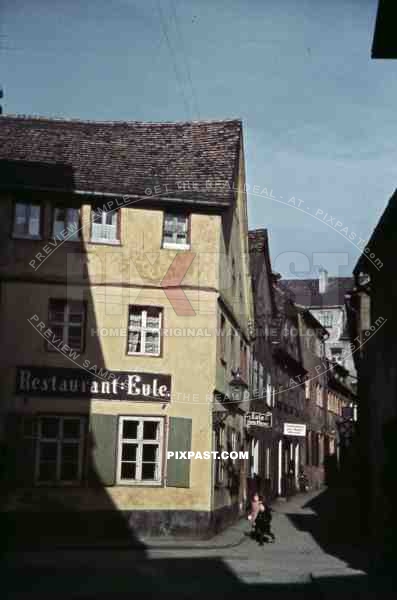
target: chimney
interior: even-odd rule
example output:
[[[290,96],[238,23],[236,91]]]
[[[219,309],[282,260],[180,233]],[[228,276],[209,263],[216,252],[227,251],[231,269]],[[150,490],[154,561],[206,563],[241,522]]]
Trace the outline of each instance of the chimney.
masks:
[[[326,269],[322,267],[320,267],[319,272],[319,293],[323,295],[326,291],[328,286],[328,273]]]

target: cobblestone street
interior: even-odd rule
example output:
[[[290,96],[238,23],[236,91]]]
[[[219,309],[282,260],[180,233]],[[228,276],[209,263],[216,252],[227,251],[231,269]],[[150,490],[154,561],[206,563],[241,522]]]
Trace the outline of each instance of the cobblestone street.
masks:
[[[122,596],[139,591],[152,595],[171,592],[187,598],[212,591],[239,597],[251,592],[305,594],[326,597],[337,589],[346,592],[370,593],[371,587],[378,590],[379,582],[371,583],[364,570],[365,559],[355,547],[335,544],[329,550],[317,540],[321,517],[305,505],[317,502],[322,493],[295,496],[287,502],[278,501],[274,504],[273,527],[277,540],[275,544],[265,544],[262,548],[247,535],[247,522],[243,520],[209,541],[190,542],[185,540],[145,539],[141,550],[115,546],[82,549],[67,547],[60,549],[9,553],[4,556],[3,580],[7,581],[8,599],[29,597],[86,598],[111,598],[115,593]]]

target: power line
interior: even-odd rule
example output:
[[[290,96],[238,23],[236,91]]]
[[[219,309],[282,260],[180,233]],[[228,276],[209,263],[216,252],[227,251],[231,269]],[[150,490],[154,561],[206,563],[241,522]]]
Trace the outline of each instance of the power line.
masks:
[[[176,4],[176,0],[171,0],[171,4],[173,11],[173,15],[175,23],[175,27],[181,44],[183,61],[185,65],[185,68],[187,75],[188,82],[192,93],[193,103],[194,109],[197,115],[198,120],[200,120],[200,115],[196,92],[193,83],[191,75],[188,52],[187,52],[182,30],[179,25],[179,21],[177,13]]]
[[[186,109],[187,117],[189,120],[190,113],[190,109],[189,104],[185,95],[183,83],[180,78],[177,66],[175,54],[173,49],[168,35],[167,26],[161,7],[160,0],[156,2],[162,28],[164,37],[170,53],[173,65],[175,75],[177,82],[180,87],[182,94],[183,101]]]

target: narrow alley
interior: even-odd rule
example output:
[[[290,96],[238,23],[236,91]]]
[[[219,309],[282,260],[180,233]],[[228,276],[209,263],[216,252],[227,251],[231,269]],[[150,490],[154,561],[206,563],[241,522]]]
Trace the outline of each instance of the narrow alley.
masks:
[[[109,598],[116,592],[118,596],[139,592],[151,595],[167,592],[180,594],[184,598],[192,598],[210,591],[239,597],[251,592],[290,593],[294,596],[313,594],[324,598],[340,589],[365,596],[375,584],[367,575],[368,563],[364,552],[347,542],[327,545],[327,540],[336,536],[326,536],[327,518],[316,507],[321,506],[327,491],[298,495],[288,501],[276,501],[273,506],[273,529],[276,535],[276,543],[260,546],[248,536],[248,522],[244,519],[209,541],[195,541],[164,539],[140,539],[141,547],[115,546],[78,548],[70,546],[6,553],[3,562],[3,581],[7,581],[9,600],[54,595],[58,598]],[[393,585],[388,581],[382,581],[384,588]],[[379,590],[379,577],[375,589]]]

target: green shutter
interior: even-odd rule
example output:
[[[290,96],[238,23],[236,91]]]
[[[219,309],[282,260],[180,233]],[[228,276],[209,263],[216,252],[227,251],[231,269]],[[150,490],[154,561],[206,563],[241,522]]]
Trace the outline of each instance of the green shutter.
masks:
[[[18,484],[28,486],[34,482],[34,474],[36,443],[36,418],[30,415],[21,415],[14,413],[9,413],[6,418],[5,438],[3,450],[0,478],[8,485],[13,485]],[[30,421],[30,429],[28,426]]]
[[[21,438],[20,434],[21,422],[21,417],[14,413],[9,413],[6,417],[4,455],[2,467],[2,478],[6,484],[11,484],[16,482],[18,477],[18,448]]]
[[[178,452],[191,450],[191,441],[192,423],[191,419],[183,418],[170,417],[169,422],[168,445],[168,451]],[[190,487],[190,459],[176,459],[174,456],[167,459],[167,487]]]
[[[90,432],[89,439],[90,441],[88,450],[91,454],[90,467],[90,480],[108,486],[115,484],[116,470],[117,436],[117,431],[118,419],[117,415],[91,414],[90,421]]]

